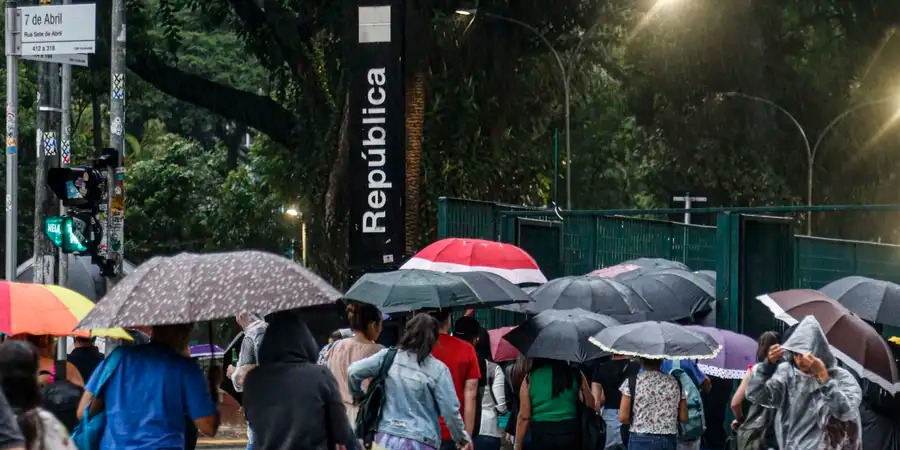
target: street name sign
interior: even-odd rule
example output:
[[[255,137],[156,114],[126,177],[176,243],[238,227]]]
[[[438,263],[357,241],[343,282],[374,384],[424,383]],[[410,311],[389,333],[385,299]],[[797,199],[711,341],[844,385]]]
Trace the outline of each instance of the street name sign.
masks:
[[[35,6],[18,8],[17,14],[20,21],[20,31],[21,56],[40,55],[54,55],[95,53],[95,45],[96,9],[94,4],[74,4],[70,5]]]
[[[86,67],[88,66],[88,56],[85,54],[51,54],[49,55],[23,55],[21,59],[31,60],[41,62],[46,62],[72,65]]]

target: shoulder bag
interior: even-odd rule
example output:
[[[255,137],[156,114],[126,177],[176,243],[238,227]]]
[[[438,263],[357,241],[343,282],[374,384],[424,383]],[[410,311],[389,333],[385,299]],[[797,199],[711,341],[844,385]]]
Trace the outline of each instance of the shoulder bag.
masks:
[[[85,409],[81,422],[76,427],[72,434],[72,440],[78,449],[83,450],[98,450],[106,425],[106,420],[105,411],[100,411],[92,416],[90,413],[93,402],[102,397],[107,383],[118,367],[120,363],[122,355],[122,350],[116,349],[107,357],[102,372],[94,374],[99,377],[97,385],[97,391],[94,397]]]
[[[390,368],[393,362],[397,352],[397,348],[390,348],[386,352],[381,364],[379,372],[375,377],[370,380],[368,387],[366,391],[359,402],[359,408],[356,419],[355,427],[355,431],[358,438],[362,439],[367,447],[371,445],[379,422],[386,397],[385,386],[385,382]]]

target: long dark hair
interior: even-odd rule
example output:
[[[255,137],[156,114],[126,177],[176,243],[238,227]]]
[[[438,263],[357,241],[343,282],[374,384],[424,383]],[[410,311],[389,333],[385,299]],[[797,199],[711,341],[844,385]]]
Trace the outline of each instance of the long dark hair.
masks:
[[[774,345],[779,343],[780,338],[779,333],[772,331],[768,331],[763,333],[759,336],[756,357],[757,362],[761,362],[767,359],[769,348]]]
[[[0,386],[11,407],[17,415],[18,424],[26,441],[26,448],[30,448],[39,433],[41,422],[38,412],[42,400],[38,381],[39,357],[34,345],[26,341],[9,340],[0,345]]]
[[[437,320],[426,313],[420,313],[407,322],[404,334],[398,344],[398,348],[413,353],[417,356],[418,363],[420,364],[430,355],[435,344],[437,343],[439,331],[439,324]]]
[[[577,374],[576,369],[572,368],[565,361],[560,361],[538,358],[534,360],[531,372],[543,367],[550,367],[552,372],[552,397],[557,397],[567,390],[573,389]]]
[[[521,354],[514,364],[510,371],[510,384],[512,387],[516,396],[518,396],[519,391],[526,375],[532,372],[533,360],[522,355]]]

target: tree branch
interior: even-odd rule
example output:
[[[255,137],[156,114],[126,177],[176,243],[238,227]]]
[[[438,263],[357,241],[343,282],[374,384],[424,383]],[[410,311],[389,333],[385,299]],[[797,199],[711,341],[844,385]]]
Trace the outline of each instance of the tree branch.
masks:
[[[275,141],[290,148],[296,148],[297,144],[293,131],[296,119],[292,113],[270,98],[237,89],[167,65],[158,57],[148,52],[135,52],[129,53],[128,68],[140,77],[161,91],[178,99],[207,109],[225,118],[243,123],[265,134]]]

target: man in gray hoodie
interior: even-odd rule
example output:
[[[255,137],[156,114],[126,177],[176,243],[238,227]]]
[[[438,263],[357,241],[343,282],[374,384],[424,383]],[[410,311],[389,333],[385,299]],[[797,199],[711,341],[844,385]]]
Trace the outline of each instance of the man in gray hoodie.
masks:
[[[859,409],[862,398],[862,390],[853,375],[837,365],[826,338],[817,320],[811,316],[806,316],[782,346],[774,345],[769,349],[767,360],[754,366],[747,385],[746,398],[760,405],[777,409],[774,425],[779,448],[794,450],[861,450],[861,432]]]
[[[235,389],[238,392],[243,392],[243,388],[244,380],[249,372],[259,364],[259,350],[267,328],[267,323],[257,315],[245,313],[237,316],[236,321],[244,329],[244,337],[242,341],[239,356],[235,366],[229,366],[227,370],[227,376],[231,379]],[[252,450],[253,446],[253,433],[248,425],[248,443],[247,450]]]

